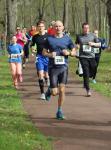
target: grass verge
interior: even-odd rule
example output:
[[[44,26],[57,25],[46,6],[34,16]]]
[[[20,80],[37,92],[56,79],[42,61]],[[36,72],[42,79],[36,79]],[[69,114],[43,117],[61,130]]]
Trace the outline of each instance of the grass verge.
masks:
[[[98,69],[97,77],[96,78],[97,84],[90,83],[91,87],[95,90],[106,96],[111,97],[111,52],[109,51],[104,51],[101,56],[100,63]],[[77,68],[77,64],[78,60],[74,58],[71,58],[70,61],[70,72],[74,74],[75,74]],[[76,80],[81,80],[82,83],[82,78],[81,78],[77,76],[74,76],[78,79]]]
[[[24,112],[21,101],[15,89],[13,88],[10,73],[9,66],[7,62],[7,58],[3,56],[0,56],[0,100],[0,150],[51,150],[52,148],[50,138],[47,138],[42,135],[33,125],[29,120],[29,119],[27,116],[26,112]]]

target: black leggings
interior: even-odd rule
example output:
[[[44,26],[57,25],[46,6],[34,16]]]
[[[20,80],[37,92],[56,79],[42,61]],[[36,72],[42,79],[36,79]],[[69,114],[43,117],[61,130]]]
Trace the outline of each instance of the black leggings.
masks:
[[[83,72],[84,86],[88,92],[89,89],[90,91],[89,82],[89,77],[93,77],[96,70],[96,66],[97,66],[95,59],[96,58],[80,58],[80,62],[82,66]]]

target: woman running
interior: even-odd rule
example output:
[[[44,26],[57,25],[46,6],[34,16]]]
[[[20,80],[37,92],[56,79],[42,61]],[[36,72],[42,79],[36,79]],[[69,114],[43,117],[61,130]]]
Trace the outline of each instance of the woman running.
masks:
[[[21,45],[19,44],[17,44],[17,40],[16,36],[13,36],[11,40],[11,44],[9,44],[8,49],[9,58],[9,62],[11,70],[12,77],[14,86],[17,90],[19,88],[18,84],[20,83],[18,82],[22,82],[23,78],[22,80],[22,61],[21,57],[23,54],[23,49]]]

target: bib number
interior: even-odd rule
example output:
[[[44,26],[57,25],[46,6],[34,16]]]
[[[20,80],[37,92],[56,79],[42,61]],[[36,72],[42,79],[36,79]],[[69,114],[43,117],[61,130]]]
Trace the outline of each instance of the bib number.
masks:
[[[97,54],[100,52],[99,49],[100,48],[94,48],[94,53]]]
[[[64,56],[55,56],[54,61],[55,65],[61,65],[65,64],[65,61]]]
[[[18,57],[17,54],[11,54],[11,58],[14,59],[16,59]]]
[[[39,62],[38,61],[38,57],[36,57],[35,63]]]
[[[91,52],[91,46],[89,45],[83,45],[83,52]]]

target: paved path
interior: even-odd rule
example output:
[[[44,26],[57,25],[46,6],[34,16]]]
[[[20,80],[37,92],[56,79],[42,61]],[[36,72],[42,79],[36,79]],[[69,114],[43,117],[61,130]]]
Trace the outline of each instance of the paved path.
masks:
[[[82,84],[78,81],[71,77],[69,79],[66,90],[66,100],[63,108],[67,119],[63,121],[56,120],[55,117],[56,110],[57,104],[57,99],[53,96],[50,102],[40,100],[39,98],[40,96],[36,74],[36,72],[34,64],[34,61],[31,57],[31,60],[27,67],[24,71],[24,81],[21,85],[20,91],[19,91],[21,95],[23,100],[23,104],[25,109],[34,123],[44,135],[49,136],[53,136],[55,140],[54,141],[54,150],[111,150],[111,100],[95,92],[94,91],[92,97],[85,97],[85,91],[82,87]]]

